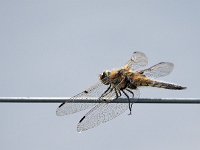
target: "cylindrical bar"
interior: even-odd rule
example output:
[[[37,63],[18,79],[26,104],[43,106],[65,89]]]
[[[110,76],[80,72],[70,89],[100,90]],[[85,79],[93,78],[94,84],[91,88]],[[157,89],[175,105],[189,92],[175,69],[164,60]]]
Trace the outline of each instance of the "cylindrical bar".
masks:
[[[104,100],[106,101],[99,100],[98,98],[84,99],[72,99],[68,97],[0,97],[0,103],[60,103],[64,102],[73,103],[108,103],[108,101]],[[118,99],[110,101],[109,99],[109,103],[130,103],[128,102],[135,103],[146,103],[161,104],[165,103],[166,104],[200,104],[200,98],[145,98],[133,99],[135,98],[128,99],[120,98]]]

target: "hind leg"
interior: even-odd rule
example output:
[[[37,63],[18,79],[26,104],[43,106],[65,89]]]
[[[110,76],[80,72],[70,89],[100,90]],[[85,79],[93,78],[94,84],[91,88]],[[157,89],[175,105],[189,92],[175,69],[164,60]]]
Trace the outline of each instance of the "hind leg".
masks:
[[[132,109],[132,102],[131,104],[130,99],[127,93],[123,90],[121,90],[127,98],[129,102],[129,111],[130,111],[129,115],[133,114],[131,113]]]

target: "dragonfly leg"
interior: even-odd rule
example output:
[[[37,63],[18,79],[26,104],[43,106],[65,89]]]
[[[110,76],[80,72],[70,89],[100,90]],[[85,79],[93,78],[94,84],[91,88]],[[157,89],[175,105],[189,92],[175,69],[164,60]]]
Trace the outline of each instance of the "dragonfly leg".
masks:
[[[129,102],[129,111],[130,111],[129,115],[131,115],[132,107],[132,102],[131,104],[130,99],[127,93],[123,90],[121,90],[127,98]]]
[[[134,92],[130,91],[132,90],[127,89],[125,90],[132,94],[132,98],[134,98]],[[133,102],[132,104],[131,102],[131,110],[132,108]]]
[[[125,90],[132,94],[132,98],[134,98],[134,94],[131,90],[127,89]]]
[[[99,97],[100,100],[102,97],[106,96],[107,92],[110,90],[110,93],[113,90],[111,89],[111,83],[108,88],[104,91],[104,93]],[[111,90],[110,89],[111,89]]]
[[[118,92],[116,88],[114,88],[116,96],[117,97],[114,99],[118,99],[119,95],[118,96]],[[120,95],[121,97],[121,93],[119,93]]]

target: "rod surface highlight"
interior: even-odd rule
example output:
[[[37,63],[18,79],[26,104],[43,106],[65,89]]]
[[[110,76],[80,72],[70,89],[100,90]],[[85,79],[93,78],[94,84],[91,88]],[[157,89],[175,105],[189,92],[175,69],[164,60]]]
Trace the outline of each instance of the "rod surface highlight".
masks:
[[[86,99],[71,99],[68,97],[0,97],[0,103],[61,103],[65,102],[72,103],[108,103],[108,101],[100,101],[96,98]],[[200,104],[200,98],[141,98],[137,99],[131,98],[130,101],[128,99],[122,98],[117,99],[112,101],[109,101],[109,103],[130,103],[128,102],[135,103],[144,103],[161,104]]]

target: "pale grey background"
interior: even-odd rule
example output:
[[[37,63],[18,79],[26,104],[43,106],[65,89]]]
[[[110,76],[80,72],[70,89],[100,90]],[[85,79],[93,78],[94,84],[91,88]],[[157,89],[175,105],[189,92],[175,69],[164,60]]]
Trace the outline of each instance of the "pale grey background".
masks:
[[[0,0],[0,96],[72,96],[85,89],[98,79],[98,74],[104,70],[120,67],[129,59],[133,51],[137,50],[142,51],[148,56],[150,65],[163,61],[172,61],[175,65],[175,69],[171,75],[160,80],[175,82],[188,87],[186,91],[174,91],[155,89],[141,89],[141,97],[199,97],[200,73],[199,69],[200,27],[200,2],[196,0],[163,0],[151,1],[147,0],[113,1],[62,0],[58,1],[27,0],[7,1]],[[128,111],[116,119],[89,131],[80,134],[76,132],[76,125],[79,120],[86,112],[64,117],[57,117],[54,112],[59,104],[0,104],[0,150],[41,150],[58,150],[81,149],[94,150],[111,149],[118,150],[122,149],[149,150],[184,150],[200,148],[200,105],[173,105],[135,104],[132,116],[128,116]]]

